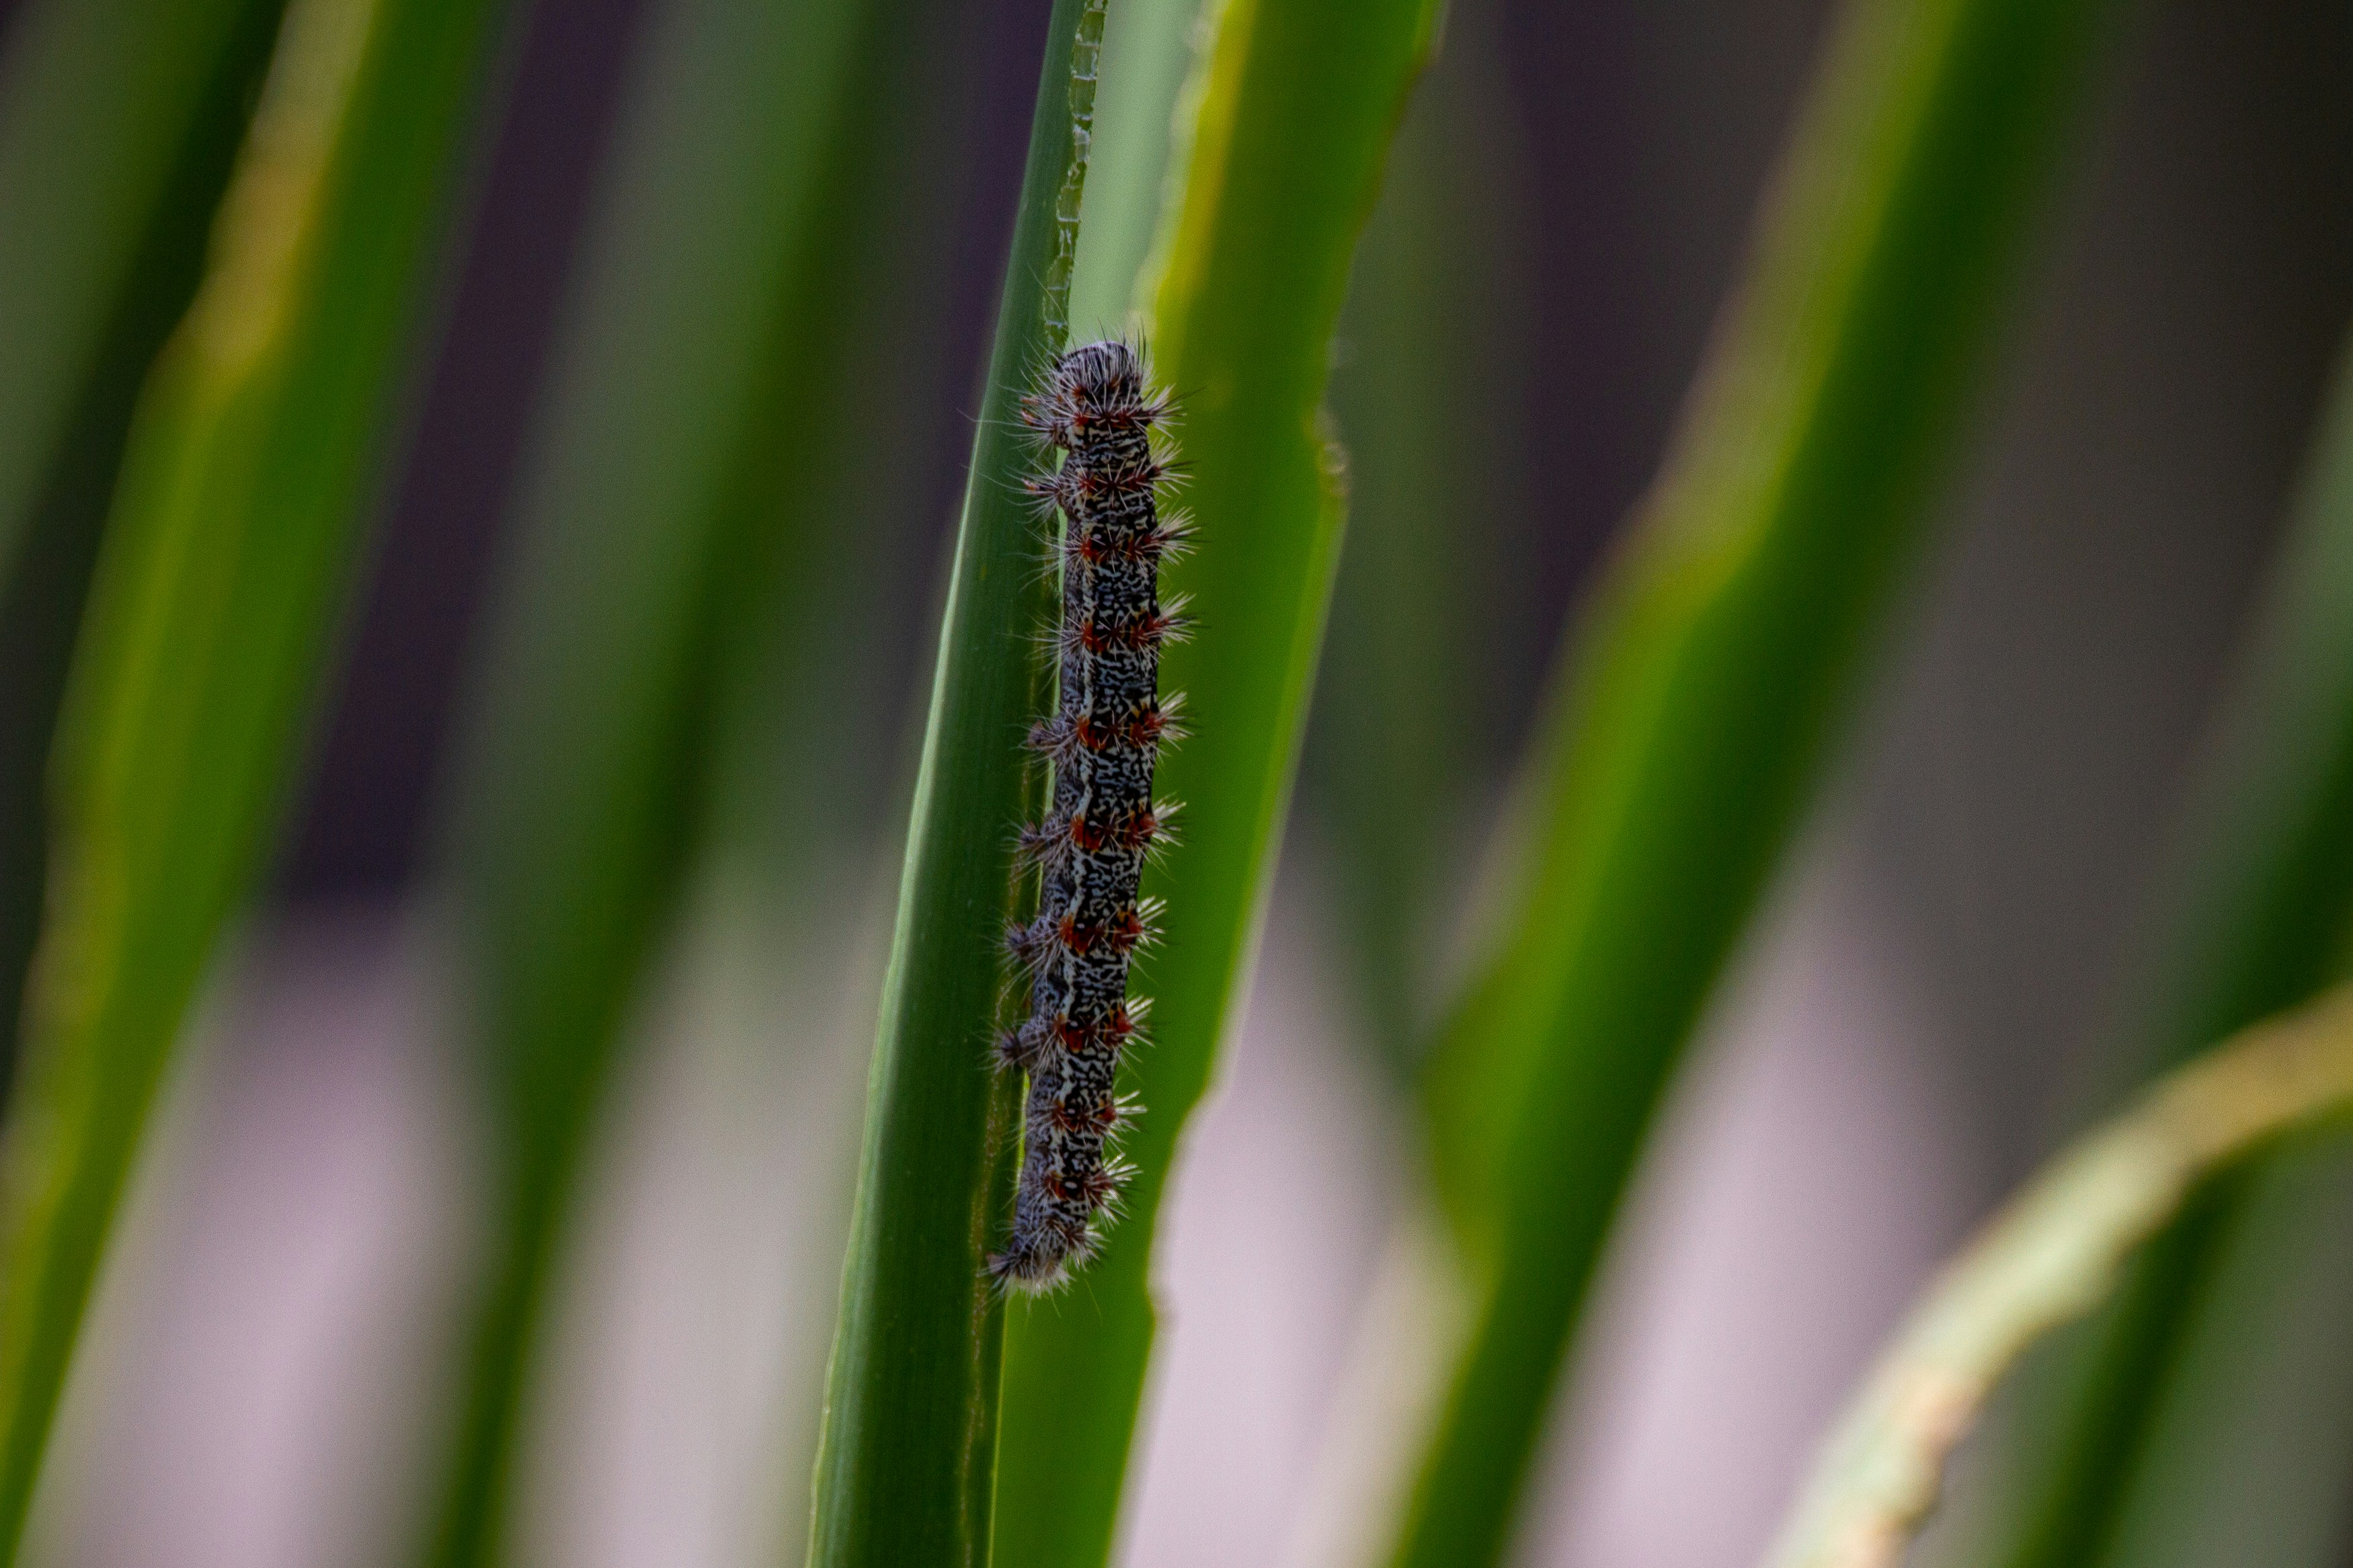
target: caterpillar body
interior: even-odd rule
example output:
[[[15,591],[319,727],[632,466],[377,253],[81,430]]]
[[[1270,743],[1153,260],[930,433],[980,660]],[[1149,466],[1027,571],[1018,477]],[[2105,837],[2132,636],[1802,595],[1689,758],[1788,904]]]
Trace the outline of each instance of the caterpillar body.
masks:
[[[1064,453],[1060,466],[1029,481],[1033,495],[1063,513],[1060,613],[1053,633],[1060,695],[1054,712],[1033,727],[1029,743],[1052,768],[1050,804],[1042,820],[1021,830],[1021,853],[1040,873],[1038,916],[1008,933],[1008,947],[1029,980],[1029,1016],[999,1039],[999,1062],[1027,1074],[1023,1151],[1010,1239],[987,1264],[1003,1287],[1037,1293],[1053,1288],[1092,1254],[1131,1170],[1114,1153],[1117,1129],[1141,1109],[1116,1090],[1117,1069],[1146,1007],[1126,995],[1133,952],[1153,937],[1154,901],[1138,898],[1139,876],[1172,811],[1151,797],[1158,749],[1176,738],[1176,699],[1158,695],[1160,648],[1181,630],[1180,604],[1161,602],[1158,568],[1184,546],[1187,525],[1159,513],[1158,492],[1168,466],[1153,436],[1170,406],[1148,384],[1142,355],[1132,344],[1113,341],[1085,344],[1059,357],[1023,406],[1022,420],[1044,446]]]

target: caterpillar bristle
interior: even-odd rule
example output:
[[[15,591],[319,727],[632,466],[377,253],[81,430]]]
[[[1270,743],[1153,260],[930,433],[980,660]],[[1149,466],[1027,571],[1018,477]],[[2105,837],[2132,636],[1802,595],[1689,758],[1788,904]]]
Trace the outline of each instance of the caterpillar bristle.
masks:
[[[1052,931],[1047,922],[1041,919],[1028,923],[1008,926],[1003,944],[1018,969],[1026,973],[1032,972],[1047,957],[1052,943]]]
[[[1018,830],[1015,848],[1017,865],[1029,869],[1042,869],[1050,873],[1056,869],[1069,852],[1070,841],[1067,823],[1058,823],[1050,817],[1043,822],[1024,826]]]
[[[1151,548],[1160,563],[1165,564],[1184,559],[1191,553],[1196,530],[1188,514],[1177,512],[1166,515],[1150,536]]]
[[[1148,864],[1156,866],[1164,864],[1169,853],[1183,843],[1181,830],[1173,826],[1173,820],[1182,812],[1182,803],[1172,799],[1155,800],[1152,811],[1154,831],[1143,848]]]
[[[1119,1217],[1118,1203],[1121,1194],[1134,1174],[1134,1167],[1125,1163],[1107,1160],[1093,1168],[1086,1176],[1082,1186],[1082,1194],[1092,1213],[1110,1218]]]
[[[1161,606],[1158,629],[1161,642],[1165,645],[1189,641],[1197,627],[1197,623],[1188,612],[1191,601],[1190,595],[1178,595],[1171,597]]]
[[[1082,1248],[1073,1248],[1057,1253],[1006,1251],[989,1255],[985,1263],[991,1279],[1002,1293],[1040,1297],[1052,1295],[1070,1285],[1071,1263],[1080,1259]]]
[[[1033,1027],[1034,1020],[1025,1020],[1023,1024],[1003,1031],[997,1036],[991,1054],[993,1065],[1000,1070],[1029,1070],[1038,1060],[1046,1046]]]
[[[1188,737],[1190,731],[1184,721],[1185,693],[1170,693],[1160,700],[1155,711],[1155,730],[1158,742],[1162,744],[1175,744]]]
[[[1024,741],[1026,748],[1049,762],[1060,764],[1067,756],[1073,742],[1074,728],[1060,715],[1034,723]]]
[[[1154,948],[1159,944],[1163,935],[1162,918],[1165,912],[1165,900],[1155,896],[1137,900],[1133,924],[1135,933],[1131,943],[1131,950]]]

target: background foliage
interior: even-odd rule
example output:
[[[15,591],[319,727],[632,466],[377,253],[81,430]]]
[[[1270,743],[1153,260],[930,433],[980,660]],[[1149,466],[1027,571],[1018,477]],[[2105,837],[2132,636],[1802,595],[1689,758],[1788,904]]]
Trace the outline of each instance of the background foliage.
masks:
[[[194,1194],[236,1007],[334,891],[402,911],[370,941],[431,1000],[392,1030],[437,1088],[447,1204],[383,1311],[406,1370],[375,1374],[366,1537],[404,1560],[1154,1563],[1226,1518],[1261,1561],[1477,1564],[1599,1551],[1550,1523],[1563,1423],[1587,1432],[1571,1493],[1640,1444],[1587,1408],[1630,1342],[1607,1310],[1662,1224],[1644,1208],[1788,932],[1844,898],[1862,926],[1826,969],[1915,998],[1851,1075],[1915,1071],[1978,1163],[1944,1182],[1935,1246],[2154,1076],[2319,993],[2344,971],[2353,696],[2353,400],[2318,386],[2353,290],[2347,40],[2302,10],[1936,0],[1535,10],[1498,0],[1065,0],[1017,6],[866,0],[19,0],[0,26],[0,994],[11,1058],[0,1158],[0,1555],[106,1557],[106,1499],[143,1493],[89,1436],[143,1364],[109,1319],[194,1322],[145,1257],[226,1257]],[[1005,838],[1039,784],[1018,742],[1049,679],[1035,635],[1053,591],[1013,409],[1067,321],[1078,336],[1138,332],[1173,392],[1199,552],[1169,574],[1202,626],[1166,666],[1196,732],[1163,768],[1185,831],[1147,889],[1167,900],[1127,1216],[1073,1291],[1007,1307],[981,1281],[1015,1153],[1011,1092],[984,1064],[1018,887]],[[2101,1266],[2154,1230],[2102,1311],[2022,1360],[1926,1552],[1987,1565],[2342,1562],[2353,1443],[2344,1136],[2322,1124],[2210,1182],[2202,1158],[2110,1229],[2073,1163],[2034,1192]],[[1303,1501],[1273,1530],[1166,1460],[1202,1236],[1260,1298],[1224,1381],[1274,1384],[1311,1362],[1331,1431],[1291,1433],[1276,1467]],[[1293,1214],[1317,1246],[1344,1230],[1305,1117],[1353,1104],[1378,1173],[1342,1304],[1302,1337],[1282,1293],[1324,1267],[1251,1228]],[[1276,1036],[1324,1079],[1239,1161],[1203,1108],[1237,1040]],[[590,1522],[635,1506],[578,1473],[597,1442],[705,1510],[661,1547]],[[1721,1310],[1736,1337],[1810,1288],[1803,1246],[1763,1239],[1771,1289]],[[2231,278],[2230,353],[2183,343],[2180,275]],[[1925,1258],[1820,1287],[1879,1334]],[[680,1386],[696,1355],[723,1398],[581,1405],[596,1380]],[[1829,1411],[1750,1465],[1779,1504]],[[1788,1141],[1864,1148],[1873,1131],[1797,1108]],[[1846,1474],[1877,1474],[1886,1426],[1858,1416]],[[1968,1274],[1919,1322],[1983,1324]],[[1995,1367],[2059,1312],[2004,1317]],[[726,1296],[672,1257],[768,1280]],[[662,1092],[710,1101],[657,1138]],[[1193,1209],[1192,1169],[1248,1196]],[[349,985],[321,1037],[365,1032]],[[501,242],[535,259],[485,295]],[[454,431],[480,449],[443,498]]]

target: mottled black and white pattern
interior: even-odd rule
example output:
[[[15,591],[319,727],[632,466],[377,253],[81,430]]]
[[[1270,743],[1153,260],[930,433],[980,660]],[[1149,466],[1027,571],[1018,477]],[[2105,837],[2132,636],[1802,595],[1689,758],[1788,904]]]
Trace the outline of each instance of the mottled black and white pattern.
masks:
[[[1066,454],[1060,467],[1031,486],[1064,515],[1061,607],[1056,631],[1060,698],[1056,712],[1033,729],[1030,744],[1052,764],[1052,795],[1047,816],[1023,833],[1023,850],[1040,869],[1039,916],[1008,939],[1030,978],[1029,1016],[1000,1043],[1002,1061],[1028,1074],[1023,1153],[1011,1238],[988,1267],[1009,1288],[1049,1289],[1091,1254],[1128,1171],[1111,1150],[1118,1126],[1137,1109],[1115,1092],[1116,1070],[1143,1009],[1126,996],[1132,953],[1151,936],[1153,910],[1137,898],[1141,869],[1169,813],[1151,797],[1157,750],[1173,738],[1173,701],[1158,696],[1159,650],[1178,630],[1177,606],[1160,602],[1158,569],[1182,545],[1183,524],[1161,519],[1156,496],[1167,467],[1152,437],[1168,405],[1149,390],[1141,354],[1124,342],[1085,344],[1060,357],[1024,408],[1024,419],[1044,443]]]

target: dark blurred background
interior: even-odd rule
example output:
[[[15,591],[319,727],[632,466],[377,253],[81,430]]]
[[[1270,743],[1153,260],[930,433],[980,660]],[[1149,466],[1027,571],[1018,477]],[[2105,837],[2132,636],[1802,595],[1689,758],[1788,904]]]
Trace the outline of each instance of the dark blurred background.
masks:
[[[1833,789],[1723,998],[1642,1188],[1530,1562],[1694,1568],[1752,1560],[1820,1423],[1926,1271],[2058,1135],[2088,1092],[2125,953],[2353,305],[2353,20],[2318,0],[2163,0],[2132,9],[2042,230],[2023,304]],[[1169,1236],[1174,1328],[1131,1521],[1135,1563],[1274,1563],[1311,1555],[1324,1437],[1352,1398],[1344,1348],[1412,1167],[1397,1075],[1461,946],[1459,911],[1582,577],[1657,464],[1826,22],[1812,0],[1456,0],[1366,241],[1336,358],[1333,405],[1356,456],[1352,532],[1265,963],[1224,1097],[1203,1118]],[[134,1226],[99,1341],[114,1370],[78,1384],[68,1433],[83,1463],[45,1518],[54,1555],[92,1564],[369,1562],[407,1431],[378,1399],[424,1353],[397,1303],[430,1297],[419,1263],[452,1217],[448,1093],[430,1047],[436,981],[417,909],[470,648],[499,592],[501,527],[615,114],[655,0],[539,0],[511,45],[505,120],[476,169],[475,217],[449,267],[443,323],[274,901],[216,1002]],[[829,1322],[840,1146],[806,1131],[854,1104],[871,1013],[829,970],[835,1064],[812,1078],[711,1067],[680,1046],[625,1088],[588,1269],[617,1303],[580,1330],[532,1536],[545,1561],[643,1564],[765,1562],[799,1493],[810,1353]],[[963,128],[931,258],[946,304],[907,428],[928,433],[910,545],[876,548],[881,591],[856,633],[876,691],[833,735],[902,783],[1027,129],[1047,5],[976,5],[948,114]],[[879,890],[895,855],[897,793],[855,803]]]
[[[2273,0],[2247,5],[2156,4],[2137,9],[2057,211],[1939,556],[1921,587],[1852,790],[1874,876],[1943,976],[1947,1002],[2002,1047],[1999,1080],[2053,1053],[2055,1000],[2095,975],[2212,688],[2291,479],[2353,279],[2353,111],[2344,72],[2353,35],[2335,7]],[[1824,25],[1822,4],[1531,5],[1458,3],[1368,248],[1367,268],[1417,273],[1475,406],[1419,410],[1468,478],[1447,495],[1441,579],[1415,612],[1439,625],[1438,700],[1458,708],[1472,797],[1490,799],[1514,756],[1583,570],[1650,479]],[[382,521],[374,577],[280,887],[291,903],[397,898],[410,882],[549,337],[641,13],[661,0],[541,0],[512,45],[505,124],[480,160],[477,221],[452,268],[444,342],[421,391],[412,450]],[[955,426],[975,405],[1045,7],[984,6],[955,111],[969,128],[939,261],[955,273],[925,426],[941,430],[922,512],[944,537],[962,480]],[[1342,621],[1380,604],[1379,546],[1408,530],[1372,454],[1356,459],[1360,539],[1379,535],[1344,569]],[[871,640],[904,701],[917,700],[934,584],[915,573]],[[1355,320],[1338,347],[1335,396],[1344,425],[1387,375],[1385,332]],[[1327,708],[1352,697],[1345,644],[1322,676]],[[1312,768],[1301,811],[1313,820],[1334,770]],[[876,744],[896,745],[905,721],[886,713],[871,725]]]

